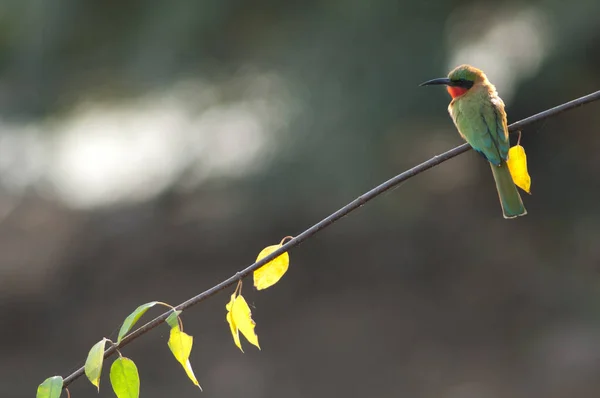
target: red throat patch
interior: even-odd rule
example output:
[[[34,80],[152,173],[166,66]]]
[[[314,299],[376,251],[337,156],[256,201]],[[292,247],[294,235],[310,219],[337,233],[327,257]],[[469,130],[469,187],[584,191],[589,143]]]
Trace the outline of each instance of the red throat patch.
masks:
[[[465,94],[468,90],[469,89],[461,87],[455,86],[447,86],[447,90],[453,99],[461,96]]]

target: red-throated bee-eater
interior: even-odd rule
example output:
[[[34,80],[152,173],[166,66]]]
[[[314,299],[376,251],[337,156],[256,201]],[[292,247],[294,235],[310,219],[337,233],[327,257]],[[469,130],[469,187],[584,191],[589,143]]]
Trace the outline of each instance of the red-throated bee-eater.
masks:
[[[446,85],[448,92],[452,98],[448,110],[460,134],[472,147],[489,161],[495,181],[504,217],[513,218],[527,214],[506,162],[510,145],[507,126],[507,119],[502,99],[498,95],[496,89],[489,81],[483,71],[469,65],[460,65],[450,72],[447,78],[441,78],[430,80],[420,85]]]

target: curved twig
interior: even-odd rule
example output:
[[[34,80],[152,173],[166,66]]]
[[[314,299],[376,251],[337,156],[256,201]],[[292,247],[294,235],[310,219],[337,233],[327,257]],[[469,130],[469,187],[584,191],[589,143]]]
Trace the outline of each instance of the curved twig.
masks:
[[[392,178],[360,196],[351,202],[285,243],[282,247],[218,284],[178,305],[174,309],[183,311],[192,306],[207,299],[222,290],[233,285],[245,277],[249,276],[252,272],[283,253],[297,246],[306,240],[376,197],[407,180],[421,173],[471,149],[466,143],[434,157]],[[593,93],[539,113],[514,123],[508,126],[510,132],[519,131],[525,126],[600,99],[600,90]],[[164,322],[173,311],[169,310],[129,334],[117,345],[113,345],[106,350],[104,356],[105,358],[113,354],[117,348],[123,347]],[[65,388],[84,374],[84,368],[82,367],[64,379],[63,387]]]

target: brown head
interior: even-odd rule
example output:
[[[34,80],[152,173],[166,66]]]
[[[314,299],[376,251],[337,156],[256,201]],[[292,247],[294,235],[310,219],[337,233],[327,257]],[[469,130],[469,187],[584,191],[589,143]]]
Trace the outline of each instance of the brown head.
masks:
[[[489,83],[486,76],[483,71],[472,66],[465,64],[457,67],[450,72],[447,78],[440,78],[427,81],[421,84],[421,86],[430,85],[446,85],[449,93],[453,99],[461,96],[468,92],[474,85],[481,84],[487,84]]]

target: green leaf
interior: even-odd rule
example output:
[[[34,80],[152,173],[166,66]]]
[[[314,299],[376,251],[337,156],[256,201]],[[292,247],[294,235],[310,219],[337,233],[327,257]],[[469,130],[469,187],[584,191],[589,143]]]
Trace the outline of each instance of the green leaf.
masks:
[[[119,357],[112,363],[110,371],[110,378],[113,389],[118,398],[139,398],[140,382],[138,371],[136,365],[131,359],[124,357]]]
[[[177,360],[183,367],[187,375],[194,384],[202,390],[195,376],[189,361],[189,355],[190,355],[193,343],[193,337],[181,331],[177,325],[171,328],[169,341],[168,342],[168,346]]]
[[[90,350],[84,366],[85,373],[88,378],[92,384],[96,386],[99,392],[99,386],[104,356],[104,351],[106,340],[108,339],[104,338],[94,345]]]
[[[119,331],[117,342],[117,344],[121,342],[122,338],[127,334],[136,323],[147,310],[158,303],[155,301],[141,305],[128,316],[124,321]]]
[[[171,328],[175,327],[179,327],[179,323],[178,318],[182,311],[178,310],[177,311],[173,311],[168,317],[166,320],[166,322]]]
[[[59,398],[61,394],[62,390],[63,382],[63,378],[60,376],[54,376],[46,379],[43,383],[39,385],[37,391],[36,398]]]

